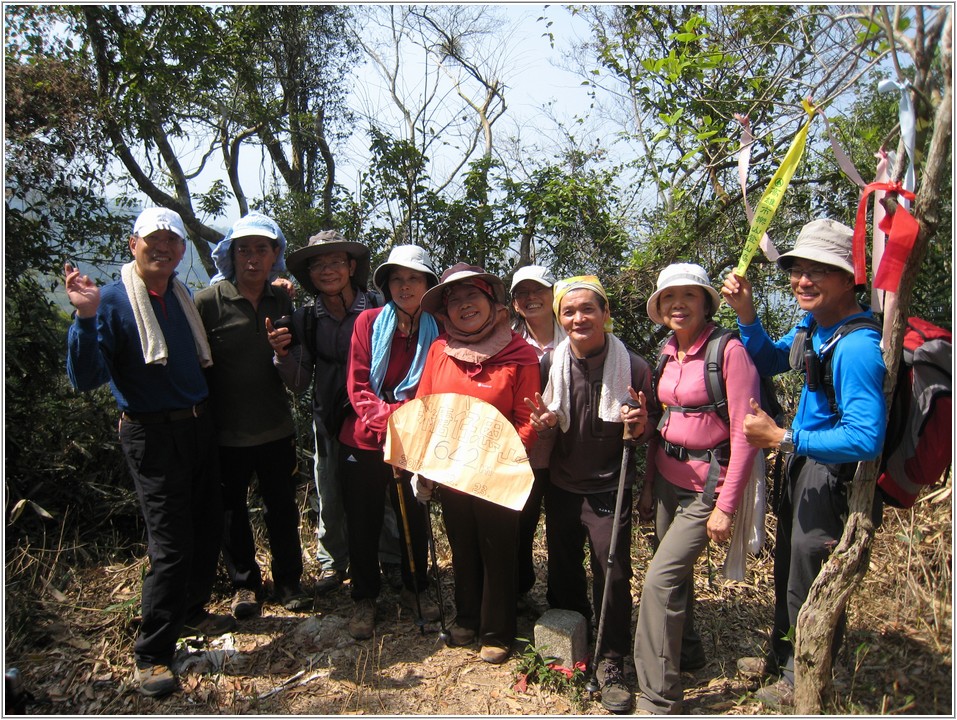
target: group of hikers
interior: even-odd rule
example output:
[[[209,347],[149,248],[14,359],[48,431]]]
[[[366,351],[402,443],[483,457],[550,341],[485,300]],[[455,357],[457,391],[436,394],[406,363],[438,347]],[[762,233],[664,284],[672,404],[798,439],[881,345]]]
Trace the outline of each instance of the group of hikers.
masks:
[[[773,709],[793,704],[794,660],[792,631],[811,584],[842,533],[848,510],[847,485],[857,462],[879,454],[884,432],[883,364],[878,330],[868,327],[842,336],[841,325],[872,312],[857,301],[850,228],[829,219],[812,220],[778,261],[804,317],[786,336],[773,341],[757,317],[750,281],[731,272],[718,290],[700,265],[677,262],[662,269],[647,304],[648,318],[671,331],[653,366],[614,335],[609,300],[599,278],[587,274],[558,280],[541,265],[518,268],[510,284],[479,267],[459,262],[438,275],[424,247],[397,245],[370,276],[370,249],[329,229],[286,257],[286,238],[272,218],[252,212],[236,222],[212,252],[217,274],[194,298],[175,273],[188,241],[182,218],[170,209],[148,207],[136,219],[128,244],[134,260],[102,288],[67,263],[65,289],[76,311],[68,336],[67,370],[74,387],[84,391],[109,382],[120,410],[119,435],[146,524],[150,565],[142,586],[142,621],[134,646],[137,686],[146,697],[164,697],[180,687],[171,666],[178,638],[188,634],[217,635],[260,613],[266,592],[248,514],[248,492],[255,474],[269,541],[273,599],[291,611],[310,611],[315,597],[348,582],[354,608],[347,629],[359,641],[373,636],[383,576],[418,620],[439,620],[440,610],[428,593],[428,516],[417,503],[439,502],[451,550],[456,615],[447,629],[450,645],[478,645],[482,661],[503,663],[515,639],[517,618],[536,580],[531,547],[544,508],[548,606],[603,618],[594,662],[604,707],[613,713],[673,714],[682,712],[682,674],[705,666],[707,654],[694,625],[693,567],[709,541],[728,542],[757,454],[769,449],[786,456],[775,543],[775,609],[767,656],[739,659],[740,672],[778,680],[758,690],[757,698]],[[491,403],[514,427],[530,458],[535,480],[522,511],[516,511],[405,471],[398,475],[382,454],[390,415],[406,401],[436,393],[459,393]],[[296,436],[287,389],[299,394],[312,388],[321,571],[314,585],[304,588],[298,511]],[[793,369],[808,376],[792,423],[783,428],[759,406],[760,379]],[[631,555],[633,487],[640,519],[655,523],[656,550],[644,578],[632,643]],[[738,334],[725,342],[720,365],[727,407],[708,396],[706,348],[723,331],[712,319],[723,299],[738,315]],[[207,612],[221,551],[233,588],[232,615]],[[647,444],[645,478],[637,478],[634,462],[621,469],[626,442]],[[287,269],[314,301],[294,309]],[[634,655],[638,698],[623,675],[623,658]],[[822,354],[828,353],[827,378],[819,378]],[[583,561],[588,545],[591,584]]]

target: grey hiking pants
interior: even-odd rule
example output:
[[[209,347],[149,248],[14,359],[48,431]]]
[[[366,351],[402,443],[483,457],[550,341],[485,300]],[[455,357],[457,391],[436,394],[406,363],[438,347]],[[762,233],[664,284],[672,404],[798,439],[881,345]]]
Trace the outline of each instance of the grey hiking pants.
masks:
[[[635,635],[634,657],[639,690],[642,694],[637,707],[658,714],[680,713],[683,694],[680,675],[682,663],[688,667],[701,666],[704,661],[704,650],[693,624],[693,572],[696,561],[708,543],[706,525],[715,503],[705,499],[704,494],[681,488],[658,475],[655,480],[657,547],[644,580]]]

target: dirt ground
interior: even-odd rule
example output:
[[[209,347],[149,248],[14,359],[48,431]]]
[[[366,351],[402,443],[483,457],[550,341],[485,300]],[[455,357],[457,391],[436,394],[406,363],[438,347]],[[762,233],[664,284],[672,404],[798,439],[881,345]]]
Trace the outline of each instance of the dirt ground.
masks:
[[[371,640],[355,642],[345,630],[352,608],[347,585],[317,600],[314,613],[294,614],[272,604],[265,605],[262,617],[241,622],[237,631],[205,644],[184,642],[179,657],[183,691],[163,700],[144,699],[133,688],[132,643],[136,633],[139,589],[146,562],[143,558],[119,564],[75,569],[68,581],[36,593],[30,626],[6,627],[5,668],[18,667],[30,696],[25,712],[40,715],[218,714],[317,715],[364,714],[395,715],[608,715],[598,701],[579,689],[547,690],[532,682],[524,692],[515,688],[524,643],[517,641],[509,662],[496,667],[480,661],[477,647],[447,648],[438,640],[439,622],[420,628],[386,585],[379,600],[377,633]],[[951,501],[949,487],[913,512],[888,510],[874,546],[870,571],[849,605],[848,636],[835,667],[836,702],[829,712],[844,714],[953,714],[952,687]],[[723,560],[722,550],[713,547],[700,560],[696,576],[696,624],[710,652],[709,664],[695,675],[684,675],[687,715],[755,715],[767,712],[751,696],[756,687],[735,675],[735,658],[760,651],[771,623],[771,559],[767,552],[750,560],[746,582],[723,582],[717,571]],[[434,516],[446,619],[454,617],[449,556],[439,515]],[[635,529],[633,594],[636,600],[650,555],[647,525]],[[544,609],[545,564],[544,543],[540,537],[535,550],[539,579],[531,597]],[[228,612],[230,588],[220,579],[212,610]],[[519,615],[519,638],[534,638],[534,612]],[[315,557],[314,528],[306,521],[302,533],[308,557]],[[6,603],[28,601],[7,592]],[[633,666],[626,666],[626,675],[634,687]],[[307,564],[307,576],[316,572],[315,563]]]

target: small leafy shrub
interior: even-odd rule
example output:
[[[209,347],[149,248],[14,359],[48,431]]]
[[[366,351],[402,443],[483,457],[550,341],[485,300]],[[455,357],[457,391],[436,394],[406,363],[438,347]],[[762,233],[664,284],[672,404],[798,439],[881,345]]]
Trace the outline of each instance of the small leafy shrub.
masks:
[[[578,663],[571,669],[558,665],[555,658],[542,655],[531,643],[527,643],[519,659],[514,689],[518,692],[524,692],[529,684],[536,684],[545,690],[567,696],[577,707],[582,704],[585,667],[584,663]]]

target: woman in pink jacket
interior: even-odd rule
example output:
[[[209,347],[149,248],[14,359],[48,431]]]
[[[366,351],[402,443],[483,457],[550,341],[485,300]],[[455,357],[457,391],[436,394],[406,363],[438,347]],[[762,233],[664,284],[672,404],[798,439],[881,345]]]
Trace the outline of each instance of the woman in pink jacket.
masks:
[[[759,396],[759,377],[742,343],[734,337],[727,342],[721,370],[727,392],[728,423],[709,400],[704,354],[710,337],[721,332],[711,320],[721,300],[702,267],[692,264],[672,264],[659,273],[657,288],[647,302],[648,317],[673,331],[661,352],[666,358],[656,385],[656,400],[663,408],[658,437],[649,443],[648,460],[655,473],[655,484],[645,483],[639,502],[639,511],[643,519],[655,518],[658,547],[646,573],[639,609],[634,655],[640,696],[636,709],[638,713],[675,714],[682,712],[683,691],[680,673],[705,666],[707,659],[693,623],[693,568],[709,539],[721,543],[730,539],[734,515],[746,486],[758,450],[747,444],[743,430],[743,418],[751,412],[750,398]]]

